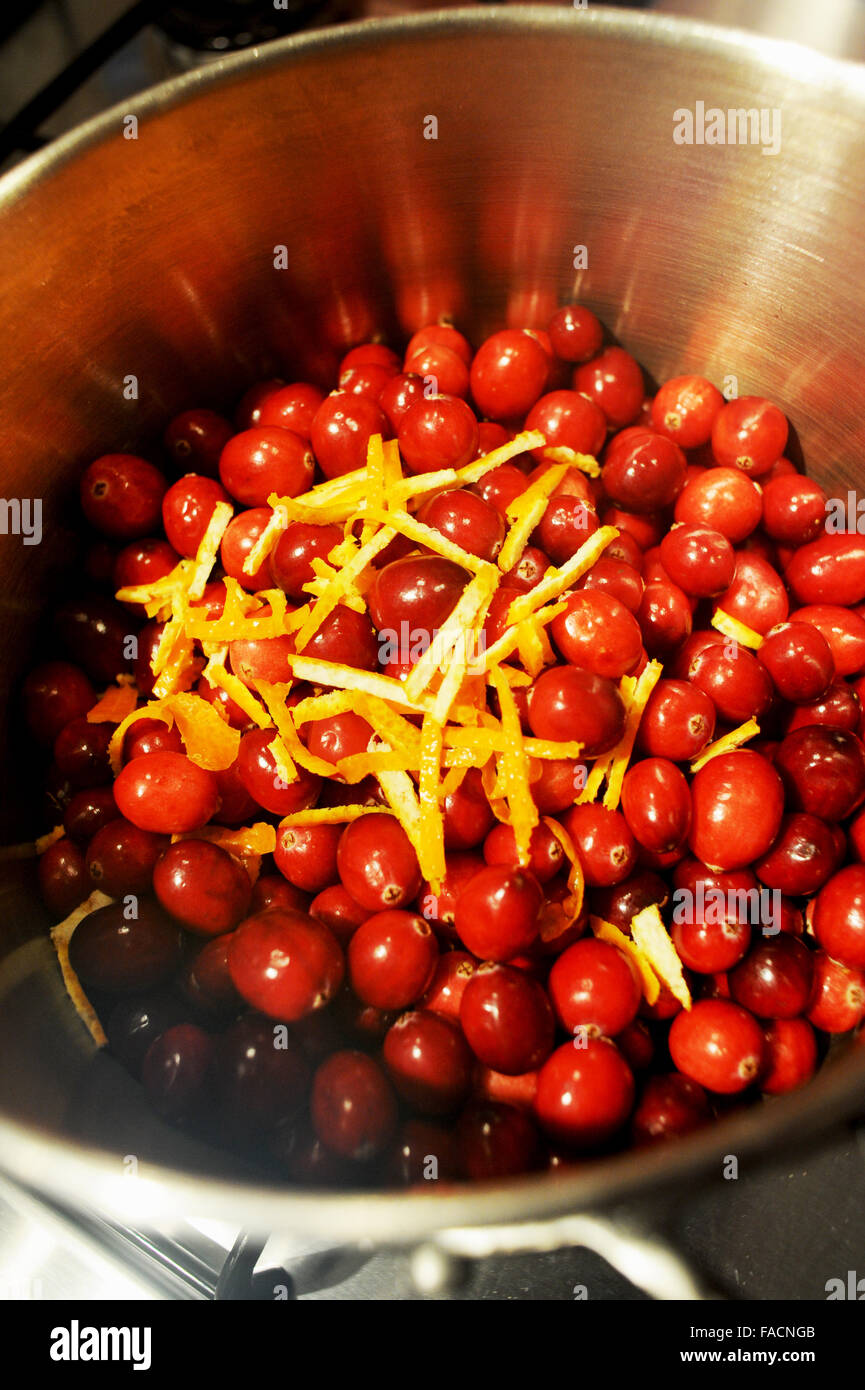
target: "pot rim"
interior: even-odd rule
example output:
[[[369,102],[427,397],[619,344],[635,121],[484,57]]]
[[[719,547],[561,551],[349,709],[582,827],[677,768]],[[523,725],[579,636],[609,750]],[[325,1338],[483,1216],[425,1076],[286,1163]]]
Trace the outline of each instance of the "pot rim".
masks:
[[[79,1206],[85,1194],[91,1205],[128,1223],[203,1216],[238,1221],[255,1234],[278,1231],[333,1237],[335,1243],[369,1240],[398,1245],[444,1229],[515,1224],[529,1220],[551,1221],[568,1213],[674,1191],[687,1178],[703,1178],[730,1153],[754,1155],[791,1142],[818,1142],[826,1128],[854,1115],[865,1093],[865,1047],[830,1064],[807,1089],[733,1115],[675,1143],[587,1161],[559,1175],[541,1173],[488,1184],[460,1184],[432,1191],[351,1191],[311,1189],[201,1175],[163,1165],[142,1164],[136,1179],[123,1174],[121,1154],[52,1135],[47,1129],[0,1115],[0,1152],[6,1172],[22,1185]],[[597,8],[570,14],[540,6],[492,6],[361,21],[283,39],[226,57],[152,87],[85,122],[20,163],[0,178],[0,208],[15,203],[82,153],[120,135],[120,120],[133,107],[138,116],[156,116],[195,99],[196,94],[318,53],[347,53],[404,37],[421,43],[427,34],[570,34],[575,24],[588,25],[593,35],[634,39],[669,49],[722,52],[732,60],[743,57],[832,93],[844,94],[861,107],[865,132],[865,66],[813,52],[796,42],[753,35],[699,21]]]

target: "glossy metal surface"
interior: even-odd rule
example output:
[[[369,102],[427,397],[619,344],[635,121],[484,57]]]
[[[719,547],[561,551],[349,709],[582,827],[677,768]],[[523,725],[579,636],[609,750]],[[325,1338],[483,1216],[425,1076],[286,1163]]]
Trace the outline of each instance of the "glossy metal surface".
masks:
[[[5,694],[26,664],[32,623],[61,584],[77,476],[87,460],[109,448],[146,447],[172,412],[193,404],[229,404],[249,381],[275,371],[327,380],[340,350],[377,329],[399,337],[444,312],[475,336],[501,323],[542,323],[558,302],[576,295],[594,307],[619,337],[657,376],[691,370],[737,379],[740,394],[764,391],[788,407],[812,473],[843,488],[855,484],[865,444],[861,328],[865,313],[865,73],[794,47],[591,7],[587,11],[484,10],[360,25],[271,46],[163,86],[68,137],[0,182],[0,337],[7,355],[0,392],[3,495],[43,498],[45,539],[37,548],[0,536]],[[145,1115],[135,1088],[108,1057],[94,1055],[58,984],[27,866],[4,866],[0,928],[0,1161],[17,1179],[140,1222],[170,1214],[226,1216],[252,1229],[306,1230],[343,1239],[409,1240],[439,1228],[534,1221],[686,1183],[731,1152],[742,1155],[814,1136],[861,1105],[865,1056],[841,1058],[805,1094],[751,1110],[670,1150],[588,1163],[567,1177],[409,1195],[297,1194],[226,1174],[223,1159],[202,1153]],[[783,145],[776,156],[751,146],[676,145],[672,137],[675,110],[706,106],[780,108]],[[7,795],[7,840],[17,838],[13,799]],[[137,376],[139,399],[124,399],[124,379]],[[122,137],[127,115],[138,117],[137,140]],[[573,269],[576,246],[586,247],[587,269]],[[274,268],[274,249],[283,246],[289,269]]]

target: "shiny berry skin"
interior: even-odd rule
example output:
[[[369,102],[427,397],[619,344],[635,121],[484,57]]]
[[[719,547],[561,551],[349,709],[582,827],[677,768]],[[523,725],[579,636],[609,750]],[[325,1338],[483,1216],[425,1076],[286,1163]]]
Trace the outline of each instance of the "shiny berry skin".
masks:
[[[689,599],[681,589],[670,581],[652,580],[646,583],[640,605],[636,615],[646,651],[651,657],[666,660],[677,651],[691,634],[692,618]]]
[[[793,1018],[805,1011],[810,997],[813,969],[811,952],[796,937],[781,933],[777,938],[756,942],[746,957],[728,974],[732,999],[761,1018]]]
[[[142,458],[126,454],[111,454],[100,457],[88,466],[81,480],[80,489],[81,504],[87,521],[105,536],[128,540],[152,534],[159,528],[162,499],[168,485],[159,470]]]
[[[425,1010],[417,1010],[402,1015],[390,1028],[384,1040],[383,1057],[388,1074],[400,1098],[412,1109],[423,1115],[436,1116],[450,1114],[462,1104],[469,1091],[472,1069],[472,1053],[458,1025],[443,1015]]]
[[[196,1113],[207,1100],[215,1050],[213,1038],[200,1027],[191,1023],[179,1023],[169,1028],[152,1043],[142,1061],[141,1080],[150,1103],[161,1116],[175,1121]]]
[[[591,906],[594,913],[609,922],[627,932],[633,916],[644,908],[653,904],[664,905],[669,897],[669,890],[664,880],[651,870],[641,870],[619,884],[593,889],[591,893]]]
[[[534,1104],[535,1115],[543,1131],[553,1140],[575,1150],[594,1148],[611,1138],[624,1124],[633,1106],[635,1090],[632,1072],[615,1045],[606,1038],[587,1038],[579,1048],[572,1041],[557,1048],[541,1068]]]
[[[321,784],[321,778],[298,766],[296,780],[289,783],[283,781],[269,745],[273,740],[273,730],[253,729],[242,735],[237,761],[238,774],[244,787],[260,806],[276,815],[286,815],[305,810],[315,804]]]
[[[469,367],[473,353],[469,340],[458,330],[446,323],[434,323],[421,328],[413,334],[406,348],[405,359],[409,360],[414,356],[434,345],[446,347],[457,355]]]
[[[710,1091],[721,1094],[733,1094],[744,1090],[757,1078],[762,1066],[764,1055],[764,1042],[762,1030],[756,1019],[741,1005],[725,1000],[701,1000],[694,1004],[691,1010],[678,1013],[672,1023],[669,1036],[671,1058],[679,1071]]]
[[[776,838],[784,809],[784,789],[780,777],[771,764],[759,754],[745,748],[713,757],[696,773],[691,784],[692,823],[689,841],[693,853],[710,867],[725,870],[741,868],[762,857]]]
[[[360,613],[340,603],[327,616],[302,651],[305,657],[344,664],[360,670],[376,670],[378,666],[378,644],[372,624],[366,613]]]
[[[837,962],[855,968],[865,968],[865,865],[853,864],[841,869],[821,889],[815,901],[811,926],[818,944]]]
[[[423,995],[431,980],[439,954],[436,938],[429,924],[421,915],[401,910],[389,910],[373,914],[356,929],[348,943],[348,963],[352,989],[365,1003],[384,1010],[403,1009],[415,1002]]]
[[[96,691],[85,673],[78,667],[66,661],[51,661],[35,667],[28,675],[23,685],[22,698],[26,720],[31,732],[40,743],[51,745],[63,728],[74,719],[82,718],[96,702]]]
[[[220,1119],[230,1137],[247,1143],[296,1117],[305,1099],[309,1083],[309,1065],[301,1049],[291,1037],[281,1036],[277,1047],[277,1033],[271,1020],[254,1014],[247,1014],[235,1022],[220,1038],[214,1067]]]
[[[250,903],[251,887],[248,875],[242,865],[225,850],[207,841],[191,839],[174,843],[168,847],[154,869],[153,878],[153,891],[163,907],[189,930],[204,936],[213,936],[232,929],[246,914]]]
[[[743,542],[760,523],[763,507],[761,490],[749,477],[736,468],[709,468],[702,475],[688,481],[676,500],[674,516],[677,522],[707,526],[721,533],[734,545]]]
[[[830,648],[836,675],[841,676],[857,674],[865,668],[865,619],[857,612],[835,605],[808,605],[795,611],[790,617],[798,624],[805,624],[820,632]]]
[[[127,907],[121,902],[109,904],[89,914],[76,927],[69,945],[70,964],[85,987],[113,994],[142,993],[160,984],[174,972],[180,960],[180,931],[158,904],[143,898],[136,906],[136,917],[126,918]]]
[[[469,1046],[482,1063],[500,1073],[518,1075],[538,1068],[552,1051],[554,1035],[554,1019],[550,1003],[542,986],[523,971],[501,964],[484,964],[477,969],[468,982],[463,993],[459,1017],[462,1029]]]
[[[422,397],[413,403],[402,417],[398,431],[398,438],[401,455],[410,472],[420,474],[450,468],[461,468],[475,459],[478,443],[478,426],[476,417],[465,401],[456,396],[437,395],[430,397]]]
[[[272,394],[286,385],[283,379],[274,377],[255,383],[248,388],[236,406],[233,417],[238,429],[248,429],[259,422],[262,407],[264,403]]]
[[[638,732],[637,745],[644,753],[676,762],[689,761],[697,756],[713,738],[716,717],[714,706],[708,695],[686,681],[661,678],[656,685],[645,708]]]
[[[577,740],[583,745],[582,755],[592,759],[613,748],[619,741],[624,731],[625,711],[621,696],[612,681],[595,673],[572,666],[556,666],[542,672],[529,691],[529,720],[533,734],[540,738],[560,741]]]
[[[813,1026],[831,1034],[845,1033],[858,1026],[865,1017],[865,970],[847,965],[835,960],[821,949],[813,953],[813,974],[811,994],[805,1016]]]
[[[614,596],[601,590],[583,589],[572,593],[566,600],[566,608],[549,624],[553,640],[567,662],[611,680],[617,680],[635,667],[642,650],[642,637],[638,623],[622,602]]]
[[[598,528],[598,518],[593,508],[580,495],[565,493],[552,497],[536,530],[533,534],[533,540],[555,565],[561,565],[579,551],[585,542]]]
[[[663,383],[654,397],[651,408],[651,427],[675,442],[681,448],[695,448],[708,443],[711,437],[713,425],[724,404],[723,397],[716,387],[704,377],[686,375],[670,379]]]
[[[535,546],[528,545],[517,564],[503,576],[503,582],[521,592],[530,592],[542,580],[550,565],[550,558]]]
[[[484,867],[484,861],[477,853],[465,852],[452,852],[447,854],[445,863],[446,871],[437,893],[433,893],[431,885],[427,881],[423,881],[418,897],[419,910],[441,938],[452,941],[456,940],[456,934],[453,926],[457,899],[471,878]]]
[[[267,427],[282,427],[309,441],[313,417],[324,399],[324,394],[311,383],[299,382],[279,387],[266,396],[258,409],[256,419],[249,423]]]
[[[469,374],[468,365],[461,354],[454,351],[446,345],[429,342],[425,347],[404,358],[404,372],[422,377],[427,388],[455,397],[466,398],[469,390]]]
[[[167,845],[166,837],[141,828],[118,816],[98,830],[88,845],[85,858],[91,885],[112,897],[150,892],[154,868]]]
[[[169,574],[180,560],[180,556],[173,547],[163,540],[156,538],[147,538],[131,542],[120,551],[115,560],[112,578],[112,589],[117,590],[142,584],[149,584]],[[144,613],[143,605],[135,602],[123,603],[132,612]]]
[[[456,1125],[455,1138],[460,1170],[463,1176],[474,1181],[487,1181],[506,1178],[530,1171],[537,1165],[539,1147],[537,1127],[527,1110],[494,1101],[472,1101],[463,1111]]]
[[[728,589],[734,578],[736,560],[732,545],[723,534],[708,527],[685,523],[673,528],[661,542],[660,551],[661,562],[670,578],[691,597],[710,597]]]
[[[306,727],[306,740],[309,751],[314,755],[335,764],[344,758],[365,752],[374,736],[372,726],[359,715],[350,710],[345,713],[310,722]]]
[[[816,699],[826,691],[835,673],[835,665],[829,644],[818,629],[806,623],[793,621],[770,630],[757,654],[759,660],[768,671],[779,695],[786,700],[799,703]]]
[[[326,824],[312,824],[307,826],[299,825],[281,827],[278,831],[274,856],[276,866],[289,882],[308,893],[315,894],[337,882],[337,850],[343,827]]]
[[[290,597],[300,603],[308,601],[309,596],[302,587],[315,578],[312,562],[315,558],[326,560],[331,550],[343,540],[342,529],[335,525],[315,525],[303,522],[292,522],[282,534],[270,557],[270,569],[273,582]]]
[[[245,919],[230,937],[229,967],[232,980],[242,997],[260,1012],[284,1022],[292,1022],[325,1005],[336,993],[345,975],[343,954],[333,935],[323,924],[302,912],[273,907]]]
[[[613,438],[607,449],[601,475],[604,490],[611,500],[624,509],[639,512],[654,512],[672,505],[684,485],[686,464],[685,457],[680,448],[670,440],[649,430],[635,428]]]
[[[87,844],[103,826],[118,818],[119,814],[111,787],[103,786],[93,788],[83,789],[75,793],[70,800],[63,817],[64,828],[70,839],[79,844]]]
[[[796,705],[790,712],[786,722],[786,730],[788,734],[808,726],[821,725],[861,735],[862,727],[862,706],[856,691],[843,680],[829,686],[824,695],[815,700]]]
[[[565,856],[560,842],[547,825],[541,823],[534,828],[531,834],[529,848],[530,858],[527,867],[540,883],[545,884],[555,877],[565,865]],[[484,859],[487,865],[504,865],[515,870],[520,867],[515,834],[511,826],[499,823],[490,832],[484,841],[483,850]]]
[[[316,894],[309,905],[309,914],[324,923],[334,935],[342,947],[346,947],[351,936],[357,928],[370,914],[368,910],[356,902],[341,884],[333,884]]]
[[[826,821],[835,822],[845,819],[865,798],[865,749],[857,736],[850,732],[821,725],[810,725],[795,730],[784,738],[775,755],[775,765],[783,780],[790,809],[806,811]]]
[[[402,908],[417,896],[422,880],[416,854],[404,830],[395,817],[387,814],[372,813],[361,817],[344,828],[337,854],[337,864],[341,882],[354,899],[372,912]]]
[[[272,510],[268,507],[253,507],[235,516],[229,524],[222,538],[220,549],[220,560],[226,574],[235,579],[246,589],[254,592],[270,586],[270,575],[267,560],[249,575],[243,568],[250,553],[272,517]]]
[[[60,921],[82,902],[92,890],[92,884],[87,873],[84,856],[80,848],[70,839],[64,836],[52,843],[39,858],[38,865],[39,890],[43,901],[54,921]]]
[[[162,833],[177,833],[197,829],[207,823],[218,809],[219,795],[214,774],[191,762],[184,754],[173,752],[157,752],[133,760],[122,769],[114,785],[115,798],[121,815],[142,829]]]
[[[692,1132],[706,1124],[711,1117],[707,1094],[703,1088],[688,1077],[675,1073],[652,1076],[647,1080],[632,1117],[631,1136],[635,1145],[643,1146],[679,1137]]]
[[[365,466],[369,438],[378,433],[384,438],[390,437],[387,420],[377,403],[368,398],[341,391],[328,395],[318,409],[312,422],[310,438],[315,457],[325,477],[331,479]]]
[[[511,462],[506,462],[492,469],[476,482],[470,485],[469,490],[479,496],[503,516],[512,502],[527,490],[528,479],[521,469]]]
[[[742,551],[737,554],[734,578],[729,588],[717,597],[717,606],[726,613],[744,623],[762,635],[786,620],[789,610],[789,599],[782,580],[772,565],[755,552]]]
[[[642,599],[644,584],[639,572],[632,566],[622,561],[604,557],[594,564],[592,568],[578,584],[577,588],[588,589],[595,589],[608,593],[618,599],[633,615],[638,612]]]
[[[553,350],[557,357],[564,361],[575,363],[586,362],[599,352],[603,339],[603,328],[596,316],[585,306],[574,304],[559,308],[550,320],[547,329]]]
[[[826,493],[815,481],[796,472],[767,481],[763,487],[763,528],[774,541],[787,546],[799,547],[815,540],[827,524]]]
[[[476,495],[465,490],[452,490],[438,494],[421,508],[418,519],[470,553],[488,561],[494,560],[500,551],[505,534],[504,518],[489,504]]]
[[[472,849],[481,844],[495,823],[495,817],[484,790],[480,770],[472,768],[468,770],[459,786],[444,799],[441,806],[443,817],[445,850],[460,851]]]
[[[630,765],[623,780],[621,796],[622,811],[629,828],[639,844],[652,852],[661,853],[677,848],[684,841],[690,827],[691,817],[691,802],[688,784],[683,774],[673,762],[662,758],[649,758]]]
[[[614,1037],[635,1020],[642,996],[641,983],[627,956],[615,946],[603,941],[588,937],[574,943],[556,958],[549,976],[548,989],[556,1016],[562,1027],[572,1035],[582,1030],[590,1037],[604,1036]]]
[[[214,411],[204,408],[197,408],[182,413],[171,421],[164,434],[164,442],[178,467],[212,478],[217,477],[219,458],[222,450],[234,432],[230,422]]]
[[[92,787],[109,783],[112,775],[108,757],[108,747],[114,726],[107,723],[92,723],[84,719],[76,719],[67,724],[58,735],[54,745],[54,762],[59,772],[75,787]]]
[[[819,890],[836,868],[838,858],[835,840],[830,826],[816,816],[803,812],[794,812],[784,816],[777,839],[762,858],[754,866],[759,879],[768,886],[790,896],[810,896]]]
[[[383,1152],[393,1137],[397,1124],[397,1108],[392,1089],[383,1071],[373,1059],[361,1052],[345,1050],[331,1055],[316,1071],[313,1081],[310,1105],[311,1115],[316,1134],[329,1150],[354,1162],[366,1161]]]
[[[613,346],[606,349],[576,369],[573,376],[573,389],[584,394],[601,408],[610,426],[617,429],[630,425],[637,417],[642,406],[644,395],[643,375],[638,363],[632,356],[621,348]]]
[[[786,418],[778,408],[763,398],[754,396],[745,396],[726,402],[715,419],[711,436],[712,452],[717,463],[723,467],[736,467],[753,476],[759,476],[767,472],[783,453],[788,438],[788,426]]]
[[[743,915],[723,907],[719,912],[717,904],[710,898],[701,911],[698,901],[684,913],[685,920],[681,922],[675,912],[670,934],[673,944],[684,966],[703,975],[714,975],[732,969],[745,955],[752,940],[752,928]]]
[[[229,501],[227,492],[214,478],[189,474],[170,486],[162,501],[162,521],[168,541],[178,554],[190,558],[195,556],[217,503]]]
[[[314,460],[307,441],[290,431],[277,427],[257,426],[234,436],[226,445],[220,458],[219,473],[221,483],[232,497],[247,507],[264,507],[271,493],[291,497],[297,496],[308,490],[313,480]]]
[[[813,1026],[804,1018],[773,1019],[764,1027],[764,1059],[759,1081],[761,1090],[768,1095],[782,1094],[798,1088],[810,1080],[816,1070],[817,1060],[817,1048]]]
[[[540,430],[546,436],[546,444],[532,450],[533,456],[540,462],[544,460],[546,449],[565,447],[582,454],[598,456],[606,440],[606,419],[599,406],[576,391],[559,390],[543,395],[530,410],[525,420],[525,430]]]
[[[746,647],[736,644],[731,651],[727,644],[708,647],[696,660],[691,679],[696,688],[703,691],[712,700],[719,718],[732,726],[736,726],[753,717],[760,719],[771,706],[773,699],[773,686],[768,671]]]
[[[578,853],[587,886],[605,887],[624,881],[632,874],[636,866],[637,850],[636,843],[624,816],[618,811],[608,809],[601,804],[588,803],[573,806],[563,815],[562,822]]]
[[[865,538],[857,533],[828,533],[797,549],[785,571],[785,579],[799,603],[808,605],[827,604],[845,607],[860,604],[865,598]]]
[[[461,1001],[468,983],[475,974],[477,962],[471,953],[455,950],[446,952],[438,957],[430,982],[419,1003],[419,1007],[458,1021],[460,1014]]]
[[[397,435],[401,424],[412,405],[424,398],[424,382],[422,377],[415,373],[399,373],[389,378],[379,395],[377,403],[387,420],[393,433]]]
[[[188,960],[180,980],[180,991],[196,1016],[211,1022],[222,1022],[237,1016],[244,1010],[244,1002],[234,986],[229,969],[228,960],[230,932],[207,939],[194,956]]]
[[[61,645],[68,651],[90,679],[101,685],[114,681],[118,673],[131,670],[133,662],[128,652],[128,641],[130,622],[129,614],[119,603],[99,595],[93,595],[79,600],[74,599],[62,604],[56,613],[54,626]]]
[[[506,329],[492,335],[481,344],[471,364],[470,375],[471,392],[480,414],[495,420],[506,420],[526,415],[545,390],[549,373],[549,359],[539,341],[524,330]]]
[[[427,643],[435,631],[442,626],[460,597],[469,577],[466,571],[452,562],[437,556],[410,556],[392,562],[378,571],[368,595],[369,610],[375,627],[381,632],[384,628],[397,634],[402,632],[401,624],[405,623],[411,640],[418,641],[416,634],[425,635]]]
[[[158,990],[153,992],[119,998],[113,1006],[105,1022],[105,1029],[111,1051],[134,1076],[139,1074],[144,1057],[153,1042],[168,1029],[188,1019],[188,1013],[183,1002],[167,991]]]
[[[498,866],[488,866],[477,873],[468,883],[457,900],[454,923],[457,935],[467,950],[482,960],[506,962],[521,954],[533,944],[538,935],[538,918],[543,902],[543,890],[535,878],[524,870],[512,870]]]

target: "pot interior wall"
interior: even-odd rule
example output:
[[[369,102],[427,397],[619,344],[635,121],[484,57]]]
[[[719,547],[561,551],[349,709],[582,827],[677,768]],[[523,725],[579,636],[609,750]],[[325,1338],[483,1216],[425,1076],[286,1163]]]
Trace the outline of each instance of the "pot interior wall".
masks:
[[[283,45],[159,90],[102,119],[98,128],[8,176],[2,193],[0,335],[7,352],[0,405],[4,497],[42,498],[44,539],[38,547],[0,536],[7,750],[21,744],[13,693],[33,647],[35,626],[58,593],[69,592],[77,478],[87,461],[106,450],[149,449],[172,413],[195,404],[229,409],[247,384],[271,373],[329,383],[340,351],[380,330],[396,341],[444,313],[474,336],[506,323],[542,325],[557,304],[576,297],[590,305],[657,378],[689,370],[737,380],[739,394],[766,393],[787,408],[810,471],[839,490],[854,486],[865,440],[861,327],[865,314],[862,188],[865,184],[865,84],[862,76],[795,49],[599,11],[589,13],[483,12],[354,29]],[[7,866],[2,888],[0,1107],[49,1130],[104,1142],[128,1154],[139,1120],[132,1113],[112,1078],[104,1104],[105,1058],[96,1060],[57,983],[32,887],[32,866]],[[674,112],[697,104],[780,110],[783,139],[776,155],[754,145],[674,144]],[[5,841],[22,838],[15,772],[6,771]],[[123,138],[126,115],[138,116],[137,139]],[[574,269],[575,247],[586,247],[587,268]],[[138,400],[124,398],[130,375],[137,379]]]

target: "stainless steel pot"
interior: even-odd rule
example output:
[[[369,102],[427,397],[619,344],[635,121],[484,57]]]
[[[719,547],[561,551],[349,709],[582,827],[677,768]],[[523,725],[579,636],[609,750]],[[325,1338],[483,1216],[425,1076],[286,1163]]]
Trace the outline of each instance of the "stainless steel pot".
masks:
[[[493,8],[362,24],[271,45],[160,86],[65,137],[0,182],[0,263],[3,267],[0,337],[7,351],[0,404],[4,496],[43,498],[44,542],[36,548],[2,537],[3,689],[8,697],[27,663],[33,622],[61,585],[77,477],[87,460],[110,448],[145,447],[171,413],[189,405],[228,402],[250,381],[275,371],[327,380],[340,350],[378,329],[398,338],[445,312],[476,336],[501,323],[541,323],[556,304],[578,295],[657,376],[693,369],[771,396],[788,407],[812,473],[838,490],[855,485],[865,440],[861,327],[865,313],[865,72],[786,44],[592,7],[585,11]],[[641,1242],[586,1214],[639,1198],[644,1210],[719,1170],[723,1155],[754,1155],[815,1139],[862,1107],[865,1051],[835,1057],[806,1092],[748,1110],[672,1148],[589,1162],[567,1175],[424,1193],[343,1195],[263,1186],[153,1122],[132,1083],[107,1056],[95,1055],[61,988],[33,891],[32,864],[4,863],[0,1035],[0,1163],[15,1179],[69,1202],[85,1201],[136,1223],[195,1214],[228,1217],[250,1229],[307,1232],[342,1241],[414,1242],[437,1234],[442,1246],[465,1252],[576,1240],[643,1258]],[[780,110],[782,147],[674,143],[675,113],[695,106]],[[6,782],[6,841],[17,840],[14,788]],[[7,742],[17,742],[18,716],[9,704]],[[137,379],[138,400],[125,399],[130,376]]]

